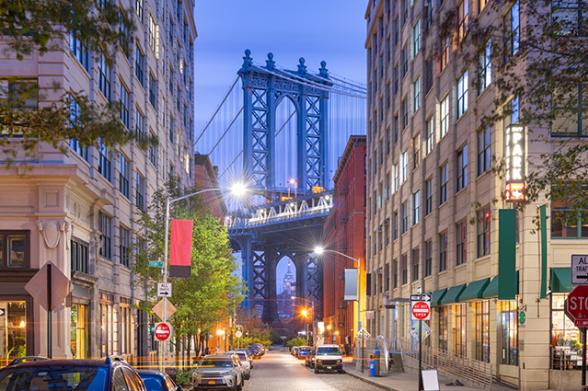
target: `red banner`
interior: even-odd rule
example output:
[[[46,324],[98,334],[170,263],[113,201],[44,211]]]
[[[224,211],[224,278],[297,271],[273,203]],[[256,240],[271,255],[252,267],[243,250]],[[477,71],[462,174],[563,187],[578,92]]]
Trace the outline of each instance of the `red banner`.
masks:
[[[192,242],[193,220],[174,220],[171,221],[171,232],[170,255],[169,263],[170,267],[170,275],[173,277],[186,277],[190,276],[192,257]]]

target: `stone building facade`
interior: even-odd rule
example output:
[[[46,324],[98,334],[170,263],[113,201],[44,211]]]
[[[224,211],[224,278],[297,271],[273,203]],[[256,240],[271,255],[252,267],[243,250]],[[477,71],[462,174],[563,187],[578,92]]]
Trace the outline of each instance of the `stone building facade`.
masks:
[[[127,51],[119,50],[110,66],[98,53],[88,51],[74,35],[62,43],[63,49],[42,54],[34,52],[19,61],[7,51],[0,50],[0,82],[5,86],[23,80],[38,84],[43,98],[33,104],[41,107],[57,96],[50,86],[57,82],[64,91],[74,90],[85,94],[94,102],[117,101],[121,103],[120,119],[129,130],[158,137],[159,143],[144,149],[135,142],[115,148],[101,144],[86,149],[71,139],[66,155],[47,145],[40,145],[31,158],[20,153],[10,166],[3,165],[0,171],[0,304],[7,322],[0,322],[0,357],[10,357],[26,354],[47,355],[47,312],[24,290],[24,285],[46,262],[52,262],[71,282],[71,292],[63,307],[53,313],[53,357],[85,358],[119,354],[133,360],[154,355],[157,347],[148,330],[153,321],[139,305],[147,298],[146,284],[133,272],[134,249],[143,243],[137,221],[139,214],[146,210],[152,194],[172,176],[176,176],[184,189],[193,187],[193,131],[194,42],[196,35],[193,0],[123,0],[120,4],[131,11],[136,29],[129,38]],[[11,140],[13,146],[18,146],[19,138]]]
[[[432,293],[432,319],[428,323],[432,333],[425,340],[426,349],[442,358],[437,365],[442,372],[444,365],[470,369],[487,380],[494,379],[528,390],[567,387],[577,389],[579,384],[578,331],[563,315],[563,300],[570,289],[569,272],[571,254],[582,253],[588,243],[588,227],[585,214],[565,227],[554,223],[562,206],[546,204],[547,216],[547,269],[542,277],[540,236],[535,222],[541,210],[533,205],[516,214],[516,221],[507,233],[516,239],[516,276],[509,276],[518,287],[514,300],[498,300],[499,267],[499,210],[514,208],[504,197],[506,181],[493,171],[494,160],[507,157],[506,137],[519,128],[517,122],[521,102],[514,96],[509,104],[513,114],[491,127],[480,130],[480,118],[491,109],[496,93],[492,78],[492,63],[482,53],[477,70],[466,63],[455,41],[468,32],[468,24],[474,22],[504,28],[511,42],[510,50],[516,50],[528,17],[518,0],[506,1],[498,11],[484,0],[370,0],[366,12],[369,110],[367,166],[367,241],[368,329],[372,335],[384,335],[393,350],[411,351],[414,347],[408,301],[409,296],[420,291]],[[523,128],[521,169],[540,155],[555,150],[548,131],[534,128],[532,133]],[[447,12],[455,12],[457,23],[453,41],[440,42],[440,17]],[[548,288],[545,298],[540,291],[546,281]],[[555,375],[560,369],[567,371],[564,376]]]

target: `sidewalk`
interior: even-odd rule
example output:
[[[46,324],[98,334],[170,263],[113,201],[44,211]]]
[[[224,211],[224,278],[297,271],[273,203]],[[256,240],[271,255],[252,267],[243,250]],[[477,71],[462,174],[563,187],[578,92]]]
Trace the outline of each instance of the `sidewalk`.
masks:
[[[344,368],[347,374],[351,376],[376,386],[385,390],[398,391],[417,391],[418,387],[418,377],[416,373],[404,372],[394,372],[385,377],[369,377],[369,370],[367,367],[364,372],[356,370],[354,364],[346,360],[344,364]],[[439,383],[441,391],[481,391],[481,388],[475,388],[464,386],[447,386],[446,384],[451,383],[455,380],[439,374]],[[512,391],[512,389],[497,384],[493,384],[491,390],[494,391],[499,391],[507,390]]]

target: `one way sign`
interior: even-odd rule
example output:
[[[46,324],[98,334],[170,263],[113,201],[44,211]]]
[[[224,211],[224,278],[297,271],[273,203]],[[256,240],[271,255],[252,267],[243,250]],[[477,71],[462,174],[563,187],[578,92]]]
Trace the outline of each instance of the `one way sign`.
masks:
[[[571,255],[571,266],[572,280],[572,284],[577,285],[588,285],[588,255]]]

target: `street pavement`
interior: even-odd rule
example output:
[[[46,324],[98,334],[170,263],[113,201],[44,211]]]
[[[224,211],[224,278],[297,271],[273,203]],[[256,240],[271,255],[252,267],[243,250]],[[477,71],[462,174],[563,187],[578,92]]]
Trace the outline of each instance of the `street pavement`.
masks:
[[[251,379],[246,382],[244,391],[333,391],[337,390],[346,391],[373,391],[382,389],[345,374],[333,373],[325,373],[315,374],[311,369],[304,367],[304,360],[298,360],[292,356],[285,350],[278,351],[268,351],[261,360],[255,360],[253,369]]]

